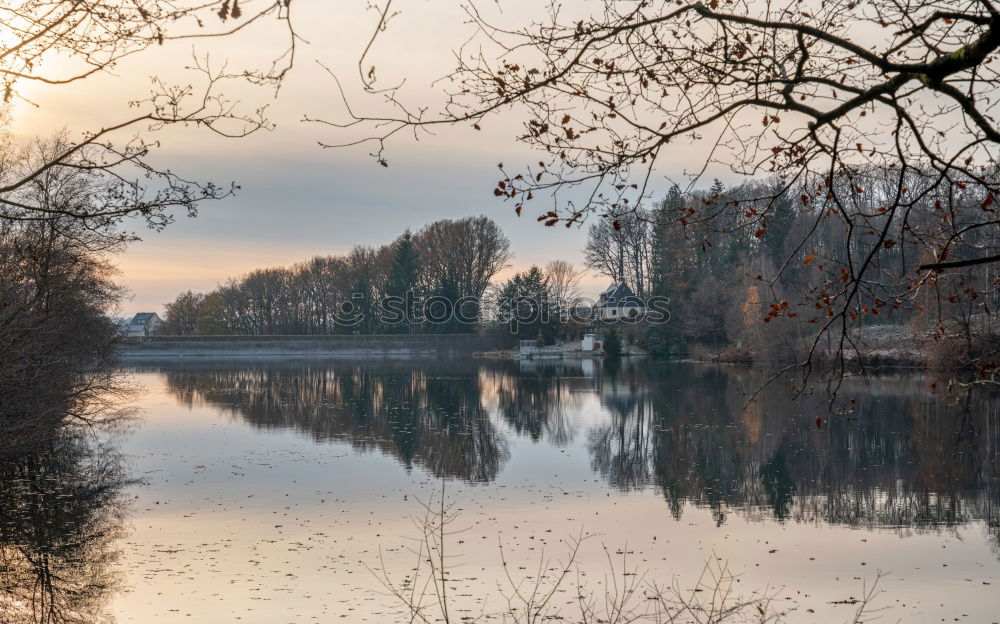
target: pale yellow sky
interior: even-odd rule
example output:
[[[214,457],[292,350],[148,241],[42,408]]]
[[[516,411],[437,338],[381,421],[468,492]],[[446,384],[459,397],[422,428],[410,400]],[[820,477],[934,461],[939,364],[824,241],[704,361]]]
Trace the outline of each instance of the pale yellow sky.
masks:
[[[497,221],[513,242],[516,269],[563,258],[581,266],[585,229],[543,228],[530,215],[517,219],[511,206],[492,197],[499,162],[532,162],[537,157],[513,140],[522,120],[519,113],[492,118],[480,133],[456,127],[416,140],[404,137],[389,146],[389,169],[377,166],[366,147],[324,151],[316,143],[346,138],[320,126],[301,122],[305,115],[343,120],[345,114],[333,81],[318,64],[323,63],[342,77],[352,100],[375,111],[379,103],[359,96],[356,62],[377,18],[363,0],[298,3],[295,16],[298,33],[309,44],[300,44],[296,65],[275,99],[269,90],[238,88],[227,93],[242,98],[247,107],[266,105],[277,129],[240,140],[222,139],[196,129],[175,129],[155,135],[163,144],[154,161],[185,176],[227,183],[235,179],[243,188],[235,198],[203,205],[197,219],[182,217],[163,232],[142,232],[143,239],[116,259],[125,285],[135,294],[122,312],[161,311],[163,304],[185,289],[203,291],[254,268],[295,262],[320,254],[343,253],[356,244],[384,244],[408,228],[416,229],[436,219],[485,214]],[[64,127],[74,134],[115,122],[134,112],[127,103],[148,93],[150,73],[178,82],[195,80],[198,76],[183,69],[195,54],[208,55],[216,66],[227,58],[230,70],[261,63],[285,45],[273,23],[265,23],[232,39],[176,42],[128,59],[111,73],[65,87],[30,86],[24,94],[39,106],[16,103],[14,133],[23,138],[50,133]],[[405,76],[410,102],[440,103],[442,90],[430,83],[453,67],[452,52],[471,32],[455,2],[409,0],[395,4],[402,11],[371,57],[385,85]],[[677,174],[693,163],[690,151],[680,148],[663,159],[660,184],[665,191],[669,173]],[[535,2],[504,2],[502,19],[521,21],[539,6]],[[585,279],[585,290],[594,294],[606,286],[607,279],[594,275]]]

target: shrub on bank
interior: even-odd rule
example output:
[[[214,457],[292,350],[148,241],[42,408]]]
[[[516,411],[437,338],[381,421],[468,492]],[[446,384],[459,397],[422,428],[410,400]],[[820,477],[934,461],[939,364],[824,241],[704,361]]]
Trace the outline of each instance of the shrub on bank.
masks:
[[[622,352],[622,342],[616,332],[610,330],[604,334],[602,345],[605,355],[611,357],[619,357]]]

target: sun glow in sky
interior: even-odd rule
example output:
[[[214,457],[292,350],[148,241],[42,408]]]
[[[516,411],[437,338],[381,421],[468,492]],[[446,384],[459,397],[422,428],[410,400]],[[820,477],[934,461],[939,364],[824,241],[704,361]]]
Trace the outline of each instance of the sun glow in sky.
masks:
[[[305,116],[341,121],[347,117],[334,82],[321,63],[340,76],[353,105],[379,107],[381,102],[360,96],[357,61],[378,17],[363,1],[300,3],[294,18],[300,41],[294,67],[278,93],[236,85],[226,92],[249,109],[266,105],[275,129],[242,139],[224,139],[192,127],[154,133],[163,142],[153,161],[191,179],[236,182],[242,187],[233,198],[203,204],[196,219],[177,214],[177,221],[160,233],[136,225],[142,238],[116,259],[124,284],[135,294],[121,312],[158,311],[183,290],[207,291],[226,280],[256,268],[290,264],[318,255],[343,253],[355,245],[387,244],[408,228],[416,230],[433,220],[483,214],[495,219],[512,241],[515,254],[511,271],[561,258],[582,266],[586,228],[544,228],[528,213],[522,218],[491,193],[498,177],[497,164],[531,162],[537,157],[514,140],[523,120],[518,112],[492,117],[479,133],[467,128],[445,128],[433,136],[401,137],[388,147],[389,168],[378,166],[368,146],[345,149],[322,149],[317,143],[348,140],[351,136],[305,120]],[[14,132],[22,139],[48,135],[64,127],[72,136],[116,122],[136,113],[127,104],[148,94],[151,74],[182,84],[200,77],[184,69],[196,55],[218,66],[225,62],[231,70],[260,65],[283,50],[286,42],[272,22],[256,26],[234,38],[176,42],[126,59],[111,72],[60,88],[28,85],[23,93],[31,102],[16,103]],[[400,13],[370,56],[384,85],[406,78],[406,94],[416,102],[440,103],[444,87],[431,83],[453,68],[452,52],[472,32],[456,3],[414,2],[399,4]],[[665,156],[663,172],[653,183],[665,192],[670,177],[692,161],[683,151]],[[538,6],[530,2],[506,2],[501,18],[520,19]],[[584,294],[593,295],[606,286],[606,278],[588,274],[583,283]],[[61,67],[54,58],[51,72]]]

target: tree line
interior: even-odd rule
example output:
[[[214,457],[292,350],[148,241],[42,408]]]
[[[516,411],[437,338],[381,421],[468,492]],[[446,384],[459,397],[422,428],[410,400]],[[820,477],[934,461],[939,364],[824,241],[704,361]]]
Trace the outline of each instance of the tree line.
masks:
[[[497,274],[508,265],[511,257],[510,242],[496,223],[484,216],[435,221],[415,233],[407,231],[390,244],[379,246],[356,246],[345,254],[316,257],[290,267],[259,269],[228,281],[209,293],[184,292],[166,306],[164,333],[178,335],[300,335],[374,333],[458,333],[475,331],[486,291]]]
[[[675,354],[727,353],[730,358],[788,363],[827,357],[833,359],[874,357],[865,337],[878,335],[878,327],[899,327],[914,348],[922,349],[940,366],[963,364],[990,370],[997,340],[990,316],[998,308],[997,273],[992,264],[975,263],[915,278],[906,266],[936,261],[926,244],[954,226],[963,230],[962,245],[953,247],[947,260],[958,264],[1000,244],[1000,231],[976,226],[984,210],[992,209],[979,188],[970,183],[968,193],[959,200],[937,192],[925,172],[872,167],[858,170],[850,179],[836,180],[838,202],[816,177],[791,186],[776,178],[753,180],[728,188],[717,180],[706,190],[683,192],[675,186],[651,209],[636,209],[603,219],[589,227],[586,255],[587,266],[615,281],[626,282],[639,296],[669,298],[670,323],[649,328],[642,338],[653,351]],[[918,205],[906,221],[893,220],[887,208],[900,187],[908,190]],[[869,264],[866,281],[852,278],[861,262]],[[865,220],[844,218],[843,203]]]
[[[914,281],[903,268],[908,262],[934,260],[925,247],[926,238],[938,235],[940,227],[974,223],[984,206],[974,190],[961,202],[937,196],[922,173],[872,167],[859,171],[837,191],[865,221],[845,222],[839,203],[816,193],[816,178],[789,185],[776,178],[753,180],[728,188],[717,179],[709,188],[684,192],[675,185],[651,209],[635,208],[590,224],[584,253],[587,267],[614,282],[623,282],[647,302],[654,297],[668,301],[669,321],[628,328],[624,336],[656,353],[788,364],[814,358],[847,359],[870,355],[864,332],[881,327],[899,328],[938,365],[989,366],[988,355],[995,351],[990,315],[998,307],[997,278],[991,264],[975,264]],[[185,292],[167,306],[165,332],[178,335],[474,332],[498,327],[518,338],[539,339],[546,343],[580,333],[564,312],[582,302],[579,284],[583,271],[562,260],[531,267],[502,282],[493,282],[511,258],[510,243],[498,226],[486,216],[436,222],[380,247],[359,246],[342,255],[317,257],[290,267],[255,270],[206,294]],[[900,185],[920,196],[921,207],[904,223],[885,215],[885,206]],[[972,227],[949,259],[956,262],[980,249],[1000,244],[997,232]],[[869,280],[858,283],[850,277],[854,264],[867,261]]]
[[[228,281],[209,293],[186,291],[165,306],[165,322],[160,333],[167,335],[300,335],[402,333],[471,333],[504,328],[509,323],[513,337],[541,338],[548,343],[567,334],[560,314],[581,299],[580,280],[586,271],[560,259],[541,267],[533,266],[500,283],[495,280],[511,259],[510,242],[496,223],[483,216],[433,222],[414,234],[407,230],[393,242],[379,247],[356,246],[344,255],[319,256],[289,267],[259,269]]]

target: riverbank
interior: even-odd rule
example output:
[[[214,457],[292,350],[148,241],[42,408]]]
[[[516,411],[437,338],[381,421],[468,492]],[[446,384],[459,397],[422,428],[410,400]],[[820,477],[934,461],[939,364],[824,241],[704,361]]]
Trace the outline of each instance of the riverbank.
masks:
[[[466,356],[495,348],[495,342],[491,337],[472,334],[385,334],[377,335],[252,336],[157,336],[122,344],[120,354],[125,358],[211,357],[216,358],[233,357],[237,358],[256,357],[391,358],[450,356]]]
[[[793,348],[751,349],[730,345],[715,348],[705,345],[697,345],[682,359],[686,361],[774,367],[778,368],[804,361],[812,349],[811,365],[837,367],[844,365],[851,369],[901,369],[935,371],[973,370],[988,363],[976,359],[995,352],[1000,338],[1000,329],[992,319],[980,315],[966,327],[953,322],[945,323],[931,330],[914,328],[908,325],[873,325],[853,330],[841,349],[840,340],[833,335],[819,340],[813,349],[812,340],[805,340]]]

